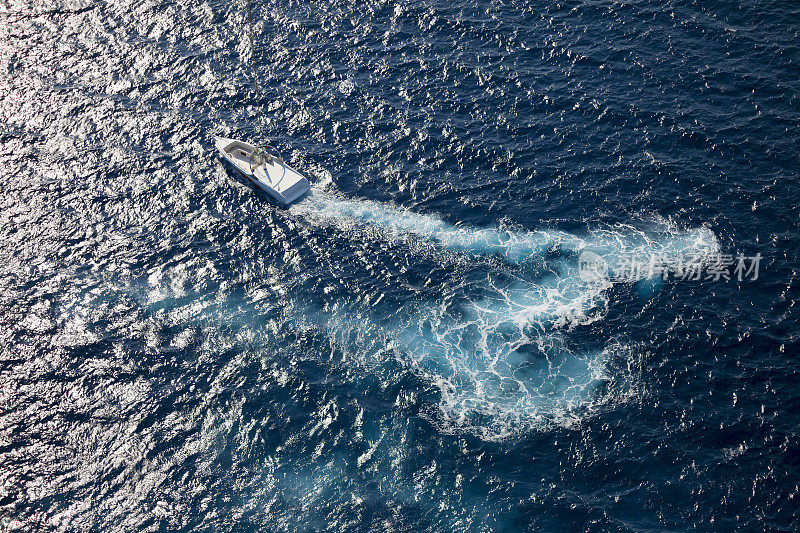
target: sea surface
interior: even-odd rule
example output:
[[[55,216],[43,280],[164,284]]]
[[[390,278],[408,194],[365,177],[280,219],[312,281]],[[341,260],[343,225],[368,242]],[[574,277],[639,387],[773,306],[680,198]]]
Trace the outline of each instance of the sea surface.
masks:
[[[0,531],[37,531],[798,531],[800,523],[800,4],[789,1],[470,1],[372,2],[252,0],[252,48],[245,1],[202,0],[186,2],[3,1],[0,10]],[[287,210],[237,175],[213,147],[212,134],[271,144],[313,183],[309,194]],[[689,257],[701,275],[680,276]]]

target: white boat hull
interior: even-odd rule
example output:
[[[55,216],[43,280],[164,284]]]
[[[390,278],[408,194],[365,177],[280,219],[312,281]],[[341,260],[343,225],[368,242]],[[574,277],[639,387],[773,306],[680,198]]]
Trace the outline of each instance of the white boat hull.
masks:
[[[268,160],[257,165],[253,166],[251,157],[256,147],[243,141],[214,136],[215,144],[224,158],[234,166],[240,173],[254,184],[269,194],[283,205],[288,205],[304,195],[310,188],[310,184],[307,179],[274,155],[270,154]]]

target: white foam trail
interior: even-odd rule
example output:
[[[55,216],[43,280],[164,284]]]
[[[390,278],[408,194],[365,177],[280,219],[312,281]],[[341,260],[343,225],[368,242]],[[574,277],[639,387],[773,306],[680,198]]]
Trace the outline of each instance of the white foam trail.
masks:
[[[376,344],[393,346],[398,356],[442,390],[441,408],[445,418],[463,427],[472,427],[485,436],[498,436],[541,419],[569,421],[571,412],[594,403],[599,385],[604,382],[606,363],[620,345],[610,342],[605,349],[576,351],[564,339],[564,331],[605,317],[611,280],[585,284],[579,277],[576,254],[588,248],[614,264],[625,255],[642,262],[655,255],[671,265],[685,255],[707,257],[719,250],[715,236],[706,227],[682,232],[663,222],[651,233],[629,227],[598,230],[581,237],[558,231],[509,231],[497,228],[457,227],[431,215],[425,215],[369,201],[343,199],[318,190],[311,197],[291,209],[294,213],[348,230],[357,225],[378,228],[386,238],[415,238],[427,240],[444,250],[475,256],[496,256],[511,265],[542,262],[545,253],[555,272],[547,277],[509,282],[489,271],[480,300],[463,299],[455,312],[452,305],[430,303],[393,312],[394,320],[388,324],[385,316],[369,316],[371,309],[353,321],[346,310],[320,320],[333,337],[353,346],[355,352],[374,351]],[[640,271],[632,281],[646,276],[646,271]]]
[[[668,264],[688,255],[707,257],[719,250],[718,243],[710,229],[704,227],[682,232],[666,223],[651,235],[631,226],[593,231],[585,237],[579,237],[566,232],[549,230],[520,231],[497,228],[476,228],[455,226],[433,215],[422,215],[401,207],[395,207],[367,200],[344,199],[316,188],[307,199],[291,208],[293,212],[320,221],[346,226],[357,224],[368,225],[383,230],[387,237],[400,238],[411,236],[430,241],[448,250],[475,256],[497,256],[513,266],[537,260],[547,251],[574,252],[590,249],[607,259],[611,265],[618,264],[620,256],[629,256],[645,263],[652,255],[661,256]]]
[[[480,229],[454,226],[434,216],[415,213],[407,209],[365,200],[344,199],[323,191],[313,190],[311,195],[304,201],[292,207],[294,212],[317,220],[347,225],[355,223],[368,224],[382,230],[389,236],[397,238],[412,236],[436,243],[449,250],[477,256],[499,255],[512,264],[520,264],[554,246],[581,248],[584,241],[567,233],[550,231],[515,232],[492,228]]]

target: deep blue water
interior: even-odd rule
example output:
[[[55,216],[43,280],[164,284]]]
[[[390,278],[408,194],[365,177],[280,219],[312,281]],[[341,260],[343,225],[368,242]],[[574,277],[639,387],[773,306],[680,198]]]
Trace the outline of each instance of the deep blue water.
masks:
[[[800,266],[800,5],[793,2],[421,2],[417,3],[253,2],[254,50],[252,58],[244,3],[182,2],[9,1],[0,10],[0,170],[0,531],[86,531],[525,531],[800,530]],[[214,151],[211,134],[272,143],[314,183],[311,195],[285,210],[245,183]],[[687,254],[707,268],[720,254],[762,256],[758,279],[651,279],[647,275],[586,281],[577,267],[587,249],[610,261],[659,256],[673,270]]]

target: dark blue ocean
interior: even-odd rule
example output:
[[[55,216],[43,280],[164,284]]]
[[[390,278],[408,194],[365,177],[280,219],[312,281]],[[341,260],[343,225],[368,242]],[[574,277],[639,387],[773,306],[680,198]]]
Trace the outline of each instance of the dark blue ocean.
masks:
[[[800,523],[800,3],[787,1],[340,2],[252,1],[252,47],[245,1],[7,1],[0,10],[0,531],[798,531]],[[310,194],[286,209],[243,179],[215,150],[212,134],[273,145],[313,183]]]

